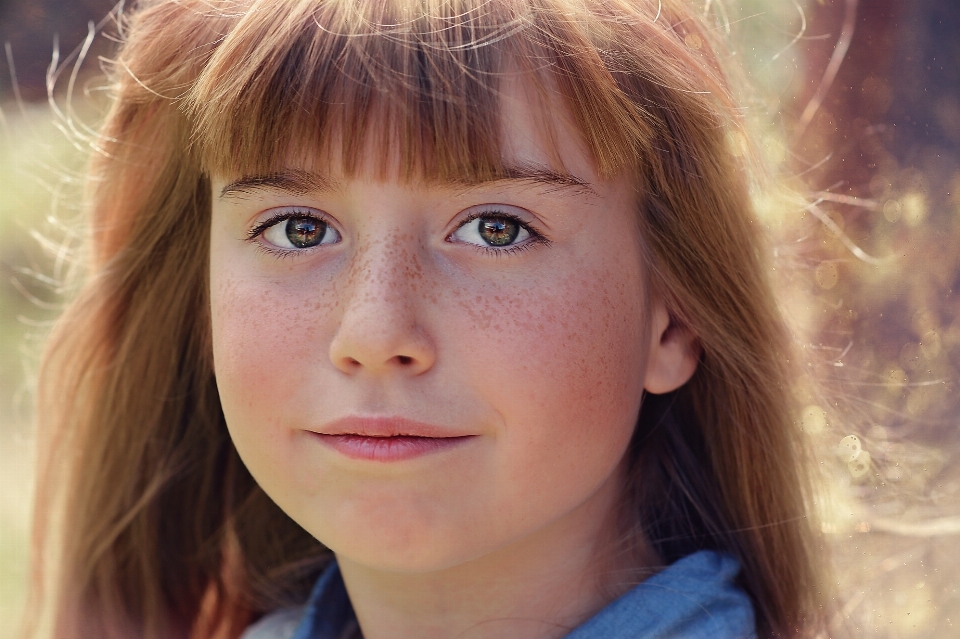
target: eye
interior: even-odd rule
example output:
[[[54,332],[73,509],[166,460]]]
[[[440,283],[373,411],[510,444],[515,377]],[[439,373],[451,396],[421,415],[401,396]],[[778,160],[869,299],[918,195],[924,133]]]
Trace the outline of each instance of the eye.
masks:
[[[297,212],[292,214],[286,213],[270,219],[253,230],[250,237],[262,236],[265,242],[275,248],[286,250],[296,250],[312,248],[319,245],[336,243],[341,239],[340,234],[321,217],[311,214]]]
[[[532,238],[540,238],[539,234],[532,230],[529,226],[513,215],[498,211],[476,213],[458,227],[451,237],[458,241],[471,244],[485,248],[509,248],[518,247]]]

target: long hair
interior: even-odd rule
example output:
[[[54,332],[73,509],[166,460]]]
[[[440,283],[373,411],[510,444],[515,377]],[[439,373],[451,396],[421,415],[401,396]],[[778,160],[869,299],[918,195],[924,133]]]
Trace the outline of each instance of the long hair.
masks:
[[[753,600],[761,637],[793,635],[817,627],[817,569],[805,500],[808,487],[799,432],[792,423],[790,343],[770,288],[763,235],[751,213],[745,165],[727,146],[728,133],[741,127],[723,70],[722,45],[681,0],[143,0],[119,19],[120,50],[107,69],[112,101],[91,156],[85,204],[89,222],[89,248],[83,285],[51,335],[40,375],[39,422],[42,451],[35,537],[35,609],[46,611],[57,639],[100,637],[106,639],[199,637],[218,627],[235,636],[245,623],[272,608],[301,600],[331,554],[271,503],[246,471],[227,434],[212,370],[207,282],[211,176],[275,171],[292,152],[336,153],[348,177],[357,171],[370,138],[400,155],[404,176],[478,180],[502,175],[498,82],[505,73],[523,73],[545,102],[560,93],[602,177],[628,173],[638,184],[637,218],[652,290],[666,301],[673,321],[695,333],[703,353],[694,379],[673,394],[645,398],[630,451],[629,504],[638,530],[666,562],[705,547],[732,553],[742,564],[740,583]]]

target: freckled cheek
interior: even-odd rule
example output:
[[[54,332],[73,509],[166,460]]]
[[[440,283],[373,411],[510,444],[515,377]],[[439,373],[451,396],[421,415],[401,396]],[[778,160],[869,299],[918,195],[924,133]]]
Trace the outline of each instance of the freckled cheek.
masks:
[[[621,271],[578,267],[557,275],[555,281],[509,294],[490,294],[474,297],[463,323],[470,326],[472,359],[478,362],[476,369],[477,387],[484,389],[488,399],[503,415],[507,425],[524,431],[508,433],[511,438],[521,437],[528,442],[536,441],[542,450],[576,446],[588,440],[596,447],[598,427],[605,427],[612,437],[602,445],[619,447],[632,429],[638,407],[645,364],[643,360],[644,309],[640,277],[625,277]]]
[[[305,298],[303,291],[269,283],[255,277],[248,278],[236,277],[211,284],[212,327],[215,367],[220,396],[228,421],[260,424],[277,423],[284,406],[290,404],[303,385],[309,381],[310,371],[321,365],[327,353],[321,338],[324,317],[323,300],[316,295]]]

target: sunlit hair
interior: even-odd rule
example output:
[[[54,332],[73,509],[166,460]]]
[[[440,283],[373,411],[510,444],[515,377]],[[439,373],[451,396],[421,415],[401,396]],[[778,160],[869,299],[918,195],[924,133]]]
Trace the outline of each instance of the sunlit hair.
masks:
[[[791,419],[791,347],[768,282],[763,236],[752,215],[743,160],[729,151],[726,134],[741,127],[723,72],[721,46],[685,3],[672,0],[170,0],[142,2],[120,19],[121,48],[108,69],[113,102],[93,149],[88,179],[89,255],[84,284],[51,336],[42,371],[39,404],[42,462],[37,515],[34,631],[45,614],[57,639],[97,638],[236,636],[246,623],[272,608],[301,601],[330,553],[272,504],[246,471],[226,432],[212,367],[208,287],[210,176],[239,176],[281,170],[297,152],[338,159],[346,176],[356,174],[370,145],[401,161],[402,178],[474,181],[504,176],[498,86],[505,73],[521,73],[543,102],[564,101],[602,178],[628,174],[638,184],[637,217],[652,292],[666,300],[673,322],[695,332],[703,355],[694,378],[676,393],[645,398],[631,449],[627,512],[636,538],[648,541],[665,564],[703,547],[731,552],[742,564],[741,584],[754,602],[761,637],[810,633],[819,623],[814,541],[806,515],[801,439]]]

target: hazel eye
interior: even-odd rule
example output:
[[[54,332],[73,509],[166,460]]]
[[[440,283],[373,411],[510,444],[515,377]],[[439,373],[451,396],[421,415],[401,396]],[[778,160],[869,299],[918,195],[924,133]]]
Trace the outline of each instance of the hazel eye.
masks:
[[[531,234],[524,224],[513,216],[496,213],[482,214],[470,219],[462,225],[452,234],[456,240],[484,247],[492,247],[497,248],[513,246],[530,238]]]
[[[266,242],[278,248],[292,250],[311,248],[323,244],[331,244],[340,240],[340,234],[321,218],[309,215],[295,215],[278,220],[263,230],[262,236]]]

